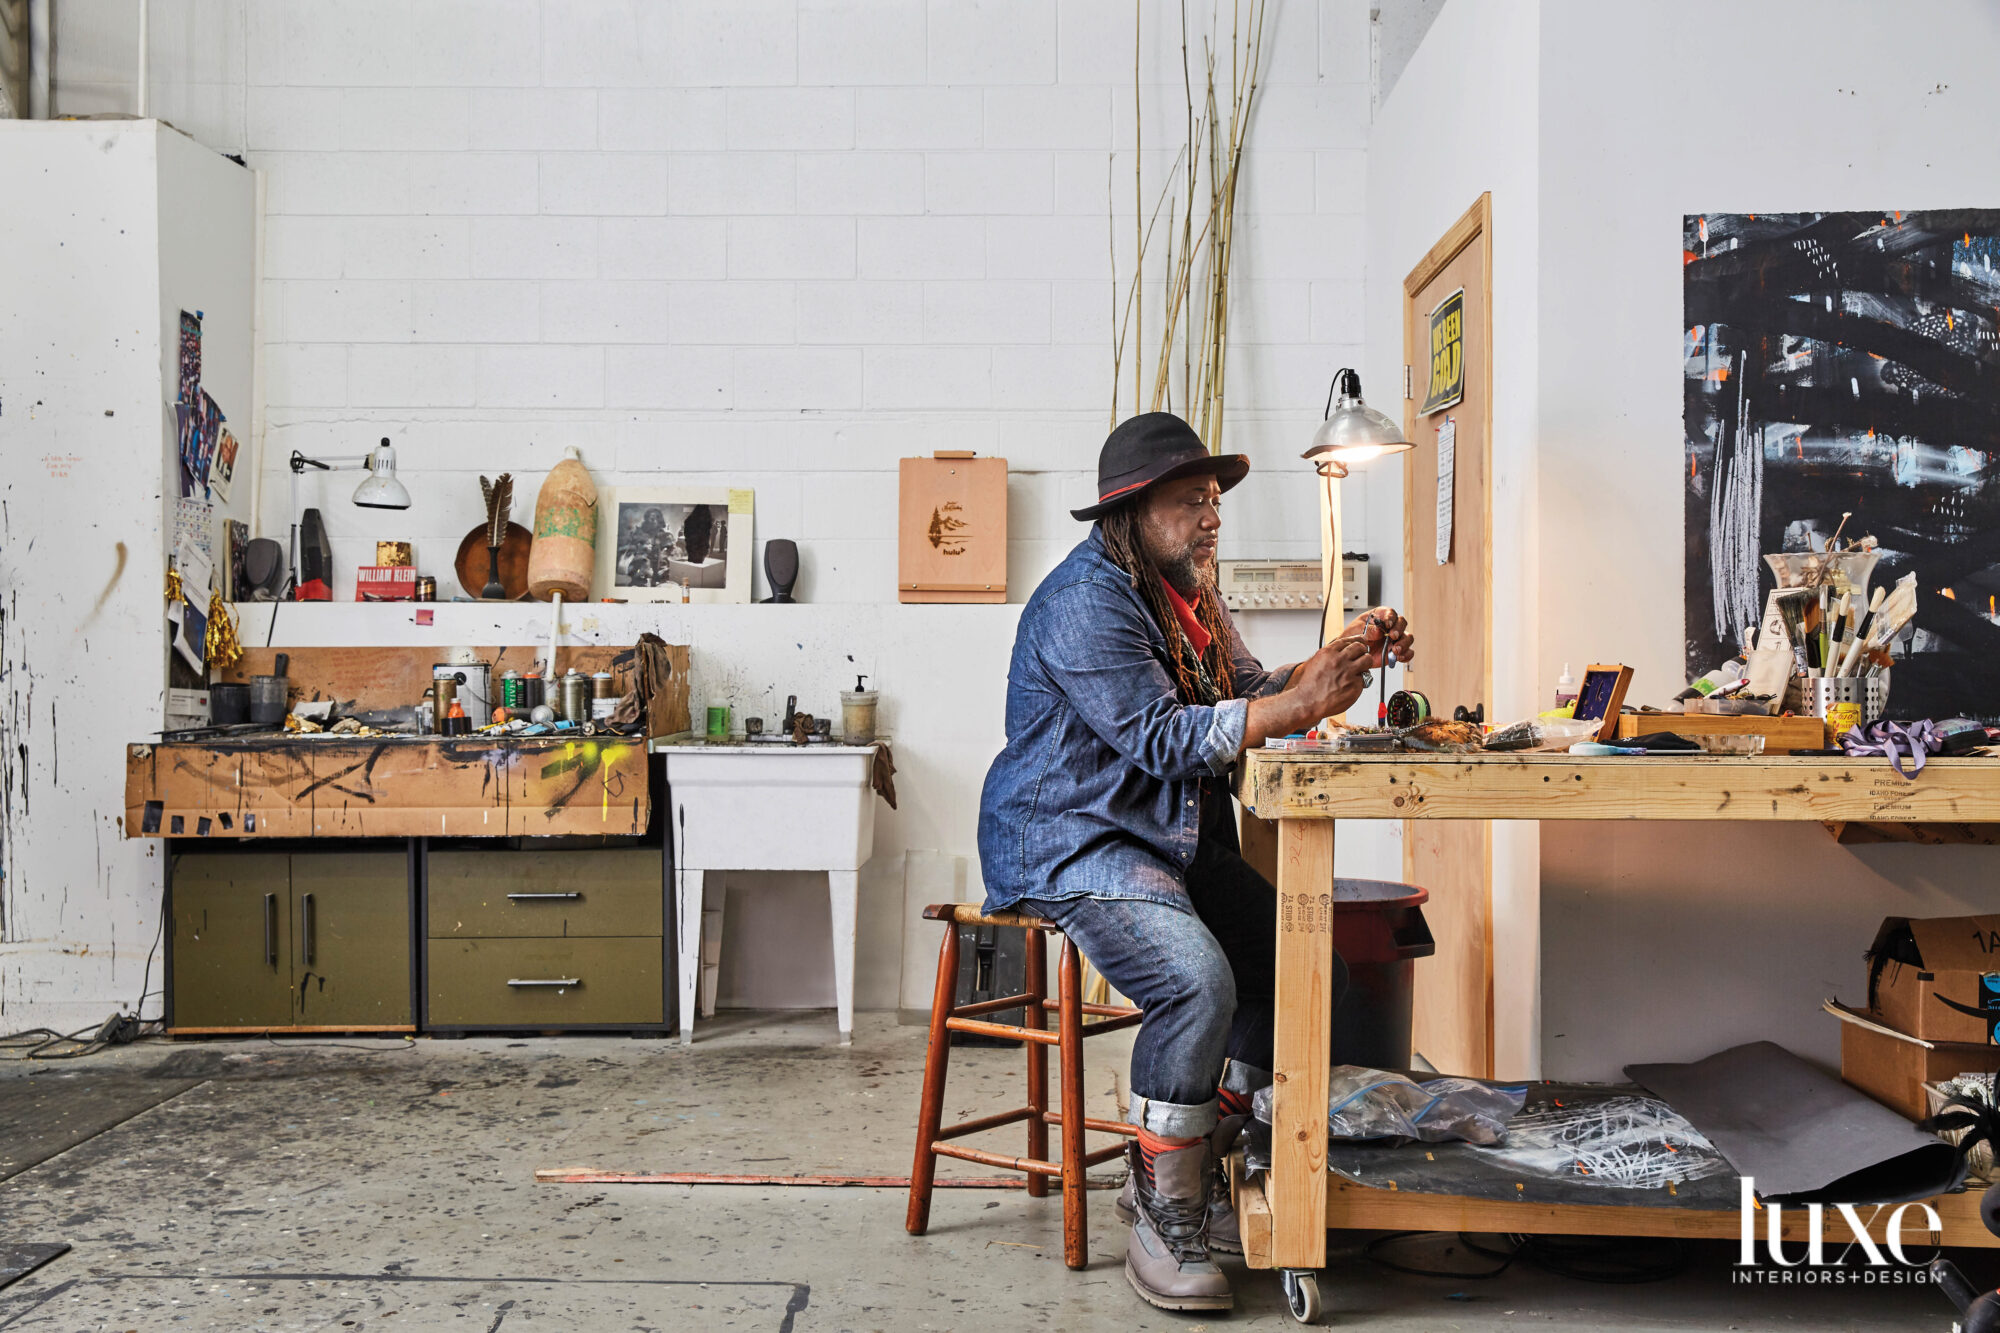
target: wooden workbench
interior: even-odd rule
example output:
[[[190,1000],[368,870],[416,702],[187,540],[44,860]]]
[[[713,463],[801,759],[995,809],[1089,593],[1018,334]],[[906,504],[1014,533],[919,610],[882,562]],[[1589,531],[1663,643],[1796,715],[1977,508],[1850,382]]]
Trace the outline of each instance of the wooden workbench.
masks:
[[[450,738],[431,736],[356,738],[275,735],[268,737],[128,745],[124,833],[126,837],[251,838],[387,838],[595,835],[641,836],[647,832],[651,810],[646,743],[643,738]]]
[[[1238,794],[1248,814],[1276,824],[1264,867],[1281,895],[1277,962],[1272,1171],[1239,1187],[1238,1201],[1250,1266],[1310,1271],[1324,1265],[1327,1228],[1403,1228],[1533,1233],[1734,1237],[1739,1223],[1735,1212],[1504,1203],[1328,1183],[1326,1122],[1332,945],[1329,897],[1337,819],[1793,821],[1845,826],[1953,826],[1975,841],[1983,826],[2000,825],[2000,759],[1933,760],[1914,782],[1899,777],[1881,760],[1705,756],[1581,758],[1565,754],[1475,755],[1337,755],[1251,750],[1239,765]],[[1974,1193],[1933,1200],[1945,1226],[1944,1244],[2000,1245],[1981,1225]]]

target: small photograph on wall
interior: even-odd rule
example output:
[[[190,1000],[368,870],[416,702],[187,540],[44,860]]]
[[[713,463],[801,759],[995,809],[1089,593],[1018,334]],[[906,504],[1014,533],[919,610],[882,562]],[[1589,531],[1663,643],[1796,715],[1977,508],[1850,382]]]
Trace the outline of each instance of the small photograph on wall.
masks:
[[[610,520],[599,536],[597,586],[611,597],[637,602],[682,601],[701,602],[748,602],[751,589],[752,498],[749,490],[726,488],[610,488],[602,495],[600,512]]]

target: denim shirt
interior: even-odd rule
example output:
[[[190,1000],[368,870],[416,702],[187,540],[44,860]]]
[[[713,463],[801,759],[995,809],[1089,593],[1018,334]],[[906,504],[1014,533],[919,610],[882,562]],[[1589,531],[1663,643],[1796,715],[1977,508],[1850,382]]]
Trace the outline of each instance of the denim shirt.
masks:
[[[1205,786],[1215,798],[1244,741],[1248,699],[1278,692],[1289,678],[1290,666],[1267,673],[1232,632],[1234,696],[1211,707],[1185,704],[1178,697],[1165,636],[1127,575],[1108,559],[1095,528],[1038,587],[1021,615],[1010,667],[1005,720],[1007,743],[988,771],[982,794],[977,838],[988,911],[1005,909],[1024,897],[1051,901],[1082,897],[1143,899],[1189,907],[1183,879],[1201,833]]]

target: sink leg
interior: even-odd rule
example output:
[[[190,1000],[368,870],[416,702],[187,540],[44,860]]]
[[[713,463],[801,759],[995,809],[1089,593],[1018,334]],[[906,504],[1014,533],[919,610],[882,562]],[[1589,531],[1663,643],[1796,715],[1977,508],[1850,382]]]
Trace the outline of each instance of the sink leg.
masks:
[[[858,905],[858,872],[851,870],[829,870],[828,874],[838,1027],[842,1044],[850,1044],[853,1024],[853,967]]]
[[[719,876],[721,872],[684,868],[675,875],[677,942],[677,973],[681,1038],[683,1045],[691,1045],[697,1006],[696,999],[701,967],[700,941],[703,915],[703,881],[710,874]]]

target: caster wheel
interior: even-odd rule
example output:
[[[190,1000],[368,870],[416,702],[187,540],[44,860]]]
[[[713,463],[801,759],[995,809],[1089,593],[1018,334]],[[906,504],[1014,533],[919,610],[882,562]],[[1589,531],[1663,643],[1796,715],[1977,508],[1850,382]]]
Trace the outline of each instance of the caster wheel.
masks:
[[[1323,1308],[1315,1271],[1287,1269],[1282,1272],[1282,1284],[1290,1313],[1301,1324],[1311,1325],[1318,1322],[1323,1312]]]

